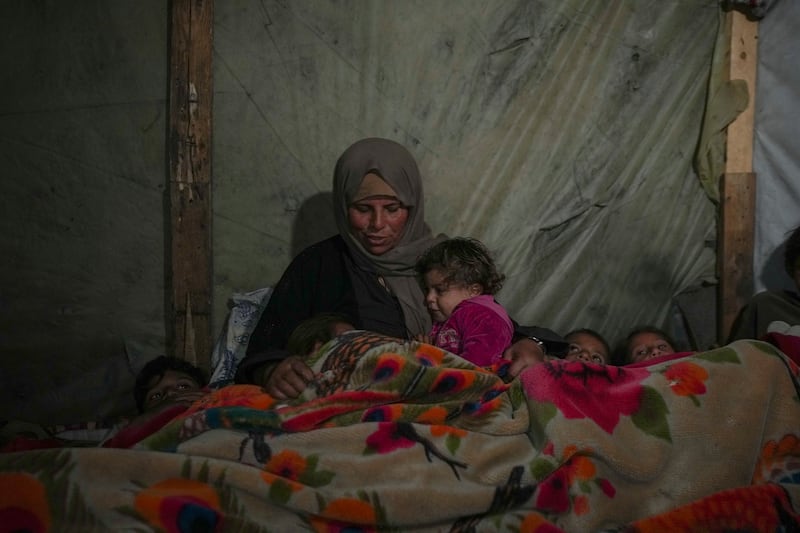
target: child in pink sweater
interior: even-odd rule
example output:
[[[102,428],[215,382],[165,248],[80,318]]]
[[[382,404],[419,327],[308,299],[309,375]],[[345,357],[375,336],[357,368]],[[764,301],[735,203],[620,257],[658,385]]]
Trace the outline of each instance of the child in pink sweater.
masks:
[[[514,328],[511,320],[504,308],[496,302],[493,295],[502,287],[504,276],[498,272],[486,247],[477,240],[466,238],[452,238],[441,242],[428,249],[418,260],[415,268],[422,286],[426,304],[434,323],[429,336],[420,339],[457,355],[479,366],[489,366],[500,361],[506,348],[511,344]]]

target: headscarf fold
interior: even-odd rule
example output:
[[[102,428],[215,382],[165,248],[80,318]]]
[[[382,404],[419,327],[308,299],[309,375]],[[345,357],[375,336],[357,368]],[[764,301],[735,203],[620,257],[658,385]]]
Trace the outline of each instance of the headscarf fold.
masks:
[[[422,181],[416,161],[408,150],[397,142],[381,138],[367,138],[356,142],[346,149],[337,162],[334,172],[333,189],[334,216],[338,231],[346,243],[358,266],[383,276],[390,288],[401,304],[408,332],[412,335],[430,332],[431,319],[424,303],[423,293],[417,282],[414,266],[419,255],[429,247],[443,239],[443,234],[435,238],[424,219],[424,202]],[[370,172],[380,176],[391,186],[400,202],[410,210],[402,236],[394,248],[379,256],[369,253],[351,233],[348,214],[348,207],[358,191],[364,176]]]

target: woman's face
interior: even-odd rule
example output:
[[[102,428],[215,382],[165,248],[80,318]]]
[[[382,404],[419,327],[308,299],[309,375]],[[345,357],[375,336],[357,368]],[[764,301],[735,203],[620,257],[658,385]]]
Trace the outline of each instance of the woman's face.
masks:
[[[392,196],[379,195],[362,199],[354,202],[348,206],[348,216],[351,234],[356,238],[369,253],[379,256],[393,249],[402,238],[409,215],[409,209],[396,198]]]

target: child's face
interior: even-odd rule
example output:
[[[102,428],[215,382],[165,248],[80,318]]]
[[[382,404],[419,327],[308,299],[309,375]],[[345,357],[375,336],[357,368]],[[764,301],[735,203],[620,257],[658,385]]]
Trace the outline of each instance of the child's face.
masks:
[[[157,407],[168,399],[178,394],[190,391],[199,391],[202,387],[192,378],[181,372],[169,369],[164,372],[159,380],[157,376],[152,379],[144,400],[144,412]]]
[[[436,322],[442,322],[451,316],[453,311],[458,304],[467,299],[471,298],[480,294],[480,287],[475,285],[467,286],[447,283],[443,274],[440,270],[434,268],[427,272],[424,277],[425,283],[425,302],[433,320]]]
[[[628,342],[628,357],[631,362],[638,362],[662,355],[676,353],[672,345],[656,333],[644,332],[636,335]]]
[[[584,332],[578,332],[568,336],[565,340],[569,343],[568,352],[565,358],[568,361],[574,361],[591,362],[599,364],[603,364],[607,363],[609,355],[605,347],[601,341],[592,335]]]
[[[353,325],[347,322],[342,321],[333,322],[330,326],[330,330],[331,338],[335,338],[342,334],[352,330],[357,329]],[[311,355],[317,352],[325,343],[324,341],[318,340],[314,342],[313,346],[306,355]]]

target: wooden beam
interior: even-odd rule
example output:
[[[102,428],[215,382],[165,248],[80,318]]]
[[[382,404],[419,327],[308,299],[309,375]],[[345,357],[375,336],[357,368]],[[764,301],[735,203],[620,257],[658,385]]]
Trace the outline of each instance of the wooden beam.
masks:
[[[721,296],[719,343],[726,342],[737,314],[752,295],[753,287],[753,236],[755,205],[755,173],[726,173],[722,182],[720,198],[720,208],[722,215],[720,219],[719,265],[721,270],[719,287]]]
[[[756,87],[756,77],[758,54],[758,21],[750,20],[743,14],[737,11],[732,11],[729,15],[731,29],[729,79],[734,80],[738,79],[743,80],[747,83],[749,98],[748,106],[727,128],[726,164],[725,172],[740,173],[753,172],[753,139]]]
[[[753,137],[758,40],[758,21],[750,20],[737,10],[727,14],[730,33],[729,80],[740,79],[747,83],[749,95],[748,107],[727,127],[726,156],[725,170],[721,182],[718,258],[719,294],[718,340],[721,344],[726,341],[737,313],[752,295],[753,287],[753,263],[755,211],[756,177],[753,171]]]
[[[211,234],[212,225],[211,196],[211,139],[213,80],[211,67],[213,36],[213,0],[171,0],[169,95],[169,217],[167,287],[170,311],[168,315],[167,338],[169,352],[209,370],[212,346],[211,323],[212,267]]]

